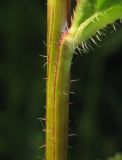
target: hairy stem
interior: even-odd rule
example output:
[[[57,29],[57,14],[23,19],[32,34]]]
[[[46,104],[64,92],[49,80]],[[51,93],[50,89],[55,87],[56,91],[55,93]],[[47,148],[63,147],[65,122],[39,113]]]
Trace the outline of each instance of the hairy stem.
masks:
[[[48,0],[48,24],[47,45],[48,43],[47,50],[48,61],[47,72],[47,89],[46,98],[47,96],[46,103],[46,156],[45,154],[46,160],[66,160],[67,158],[67,147],[68,141],[67,143],[68,131],[68,109],[69,97],[67,93],[69,92],[69,86],[70,80],[69,82],[70,71],[69,73],[70,65],[69,60],[66,59],[69,58],[71,59],[71,56],[69,56],[69,48],[63,40],[64,34],[67,26],[68,21],[69,1],[70,0]]]
[[[90,37],[94,35],[102,28],[108,24],[112,23],[116,20],[122,18],[122,3],[118,2],[115,6],[114,1],[109,5],[108,1],[101,1],[102,3],[98,3],[98,1],[92,0],[93,1],[87,0],[77,0],[76,13],[74,14],[74,18],[71,26],[69,30],[68,28],[70,24],[69,19],[70,4],[70,0],[48,0],[48,7],[47,22],[48,26],[47,41],[47,77],[46,100],[46,155],[45,153],[46,160],[67,160],[68,133],[68,125],[69,97],[70,73],[71,63],[73,55],[73,51],[77,46],[83,42],[87,41]],[[106,7],[100,8],[105,5],[102,4],[106,4]],[[97,5],[95,5],[95,1]]]

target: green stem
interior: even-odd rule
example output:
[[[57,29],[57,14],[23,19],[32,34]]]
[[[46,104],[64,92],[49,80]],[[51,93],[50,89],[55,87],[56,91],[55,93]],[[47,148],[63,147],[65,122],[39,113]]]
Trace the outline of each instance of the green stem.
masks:
[[[70,22],[68,23],[70,3],[69,5],[70,0],[48,0],[48,13],[47,22],[48,26],[47,43],[47,61],[48,63],[47,68],[47,72],[46,105],[46,156],[45,154],[46,160],[67,160],[68,133],[68,127],[69,95],[70,73],[71,63],[73,55],[73,51],[77,46],[83,42],[88,40],[92,36],[100,29],[106,25],[112,23],[119,18],[122,18],[122,5],[119,4],[109,8],[95,12],[94,5],[92,8],[92,2],[89,0],[83,0],[85,1],[80,0],[78,1],[79,5],[77,5],[76,10],[76,15],[74,18],[71,28],[67,31],[67,28]],[[85,14],[86,8],[89,13]],[[80,13],[83,15],[80,17]]]
[[[63,40],[65,36],[62,32],[66,32],[64,26],[67,22],[68,15],[67,10],[69,10],[69,0],[66,1],[62,0],[48,0],[48,27],[47,44],[48,42],[47,51],[48,58],[47,77],[47,93],[46,98],[47,96],[46,103],[46,156],[46,160],[66,160],[67,158],[68,132],[68,111],[69,99],[68,92],[69,94],[70,72],[70,67],[72,55],[69,54],[69,47],[67,46],[67,42],[64,42]]]

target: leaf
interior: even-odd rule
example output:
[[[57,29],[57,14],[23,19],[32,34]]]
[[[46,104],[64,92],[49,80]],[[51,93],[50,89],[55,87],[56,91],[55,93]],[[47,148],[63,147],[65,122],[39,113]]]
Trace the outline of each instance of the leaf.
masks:
[[[72,44],[73,42],[74,47],[78,47],[76,46],[82,43],[81,42],[87,41],[91,36],[95,35],[95,33],[107,25],[113,23],[118,19],[121,19],[122,17],[122,1],[120,0],[79,0],[79,1],[77,0],[77,5],[75,11],[73,20],[72,25],[69,32],[71,37],[74,39],[70,38],[69,38]]]
[[[106,9],[115,5],[117,5],[122,4],[122,1],[120,0],[96,0],[96,10],[99,10],[97,11],[101,10]]]

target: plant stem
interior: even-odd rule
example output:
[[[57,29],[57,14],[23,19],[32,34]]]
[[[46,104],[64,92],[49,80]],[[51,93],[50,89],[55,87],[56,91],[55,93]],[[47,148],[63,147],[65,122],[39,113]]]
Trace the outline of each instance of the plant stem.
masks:
[[[68,29],[70,22],[68,21],[70,8],[70,0],[48,0],[48,7],[47,22],[48,26],[47,41],[47,76],[46,99],[46,156],[45,154],[46,160],[67,160],[68,133],[68,126],[69,96],[70,74],[71,63],[74,49],[83,42],[87,41],[87,40],[102,28],[108,24],[112,23],[119,18],[122,18],[122,5],[120,2],[116,5],[111,5],[107,8],[96,11],[93,4],[94,0],[90,1],[91,0],[77,0],[76,14],[74,14],[74,18],[72,22],[72,26]],[[95,42],[93,39],[92,37],[92,41]],[[83,47],[84,49],[84,42]],[[97,0],[96,3],[97,5]],[[108,7],[107,3],[106,4]]]
[[[47,89],[46,98],[47,96],[46,103],[46,156],[46,160],[67,160],[67,156],[68,134],[68,113],[69,99],[69,95],[70,71],[70,66],[72,57],[72,53],[70,56],[69,47],[66,41],[63,40],[64,34],[61,32],[65,32],[65,28],[64,28],[67,23],[67,19],[68,15],[67,10],[69,10],[69,0],[48,0],[48,25],[47,46],[48,63],[47,70]]]

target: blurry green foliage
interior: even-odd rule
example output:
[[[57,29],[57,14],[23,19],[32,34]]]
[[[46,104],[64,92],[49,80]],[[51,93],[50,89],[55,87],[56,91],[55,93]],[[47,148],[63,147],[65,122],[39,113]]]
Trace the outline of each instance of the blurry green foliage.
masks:
[[[122,154],[118,153],[113,157],[108,159],[109,160],[122,160]]]

